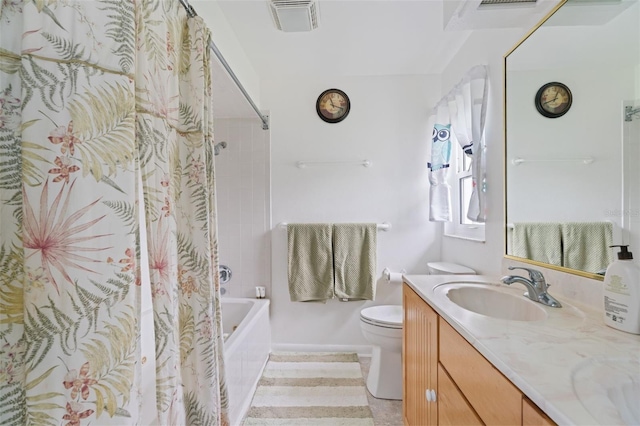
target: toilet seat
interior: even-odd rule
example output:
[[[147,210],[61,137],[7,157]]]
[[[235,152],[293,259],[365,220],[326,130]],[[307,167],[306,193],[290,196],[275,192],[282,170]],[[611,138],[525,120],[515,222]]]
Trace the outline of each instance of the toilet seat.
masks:
[[[379,306],[374,306],[363,309],[360,314],[361,321],[375,326],[396,329],[402,329],[403,317],[403,313],[402,306],[398,305],[383,305]]]

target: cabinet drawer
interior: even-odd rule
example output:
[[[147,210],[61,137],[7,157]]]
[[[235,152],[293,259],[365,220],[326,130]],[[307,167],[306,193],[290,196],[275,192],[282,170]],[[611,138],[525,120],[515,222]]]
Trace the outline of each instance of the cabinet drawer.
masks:
[[[525,426],[555,426],[555,423],[543,412],[534,404],[527,398],[523,397],[522,413],[523,411],[522,418],[523,419],[522,424]]]
[[[438,426],[458,425],[473,426],[483,426],[482,422],[476,413],[458,389],[445,370],[439,362],[438,367],[438,390],[437,394],[438,414]]]
[[[521,424],[522,418],[522,395],[519,390],[454,329],[445,320],[439,318],[439,360],[485,424],[496,425],[514,425]]]

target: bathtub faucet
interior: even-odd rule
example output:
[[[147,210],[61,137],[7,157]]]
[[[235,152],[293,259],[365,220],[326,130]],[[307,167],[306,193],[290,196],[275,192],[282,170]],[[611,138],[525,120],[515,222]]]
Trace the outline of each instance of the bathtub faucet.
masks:
[[[224,265],[219,265],[219,276],[221,284],[224,284],[231,280],[232,275],[232,271],[231,270],[228,266]]]
[[[214,155],[218,156],[220,152],[222,148],[223,149],[227,147],[227,143],[224,141],[221,142],[214,145]]]

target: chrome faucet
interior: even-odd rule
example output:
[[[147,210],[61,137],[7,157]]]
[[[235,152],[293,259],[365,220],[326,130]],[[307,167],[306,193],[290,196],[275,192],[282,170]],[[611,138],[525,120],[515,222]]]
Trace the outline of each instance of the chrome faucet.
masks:
[[[526,286],[528,291],[523,295],[529,299],[547,306],[559,308],[562,307],[561,303],[546,292],[549,286],[546,282],[542,272],[534,269],[521,267],[508,267],[509,270],[519,269],[526,270],[529,274],[529,279],[521,276],[513,275],[504,276],[501,280],[502,283],[509,285],[515,283],[520,283]]]

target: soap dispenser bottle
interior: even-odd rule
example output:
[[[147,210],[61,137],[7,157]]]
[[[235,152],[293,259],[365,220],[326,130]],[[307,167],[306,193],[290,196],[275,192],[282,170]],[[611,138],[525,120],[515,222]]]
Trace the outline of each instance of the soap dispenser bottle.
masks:
[[[640,334],[640,267],[634,262],[632,253],[628,251],[628,245],[613,245],[612,247],[621,247],[617,255],[618,259],[611,263],[606,270],[604,281],[604,321],[606,325],[629,333]]]

